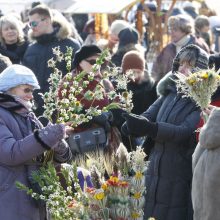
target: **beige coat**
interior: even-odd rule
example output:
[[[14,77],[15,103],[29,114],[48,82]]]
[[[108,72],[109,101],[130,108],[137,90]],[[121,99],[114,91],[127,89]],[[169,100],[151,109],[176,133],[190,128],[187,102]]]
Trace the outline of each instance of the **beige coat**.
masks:
[[[193,170],[192,193],[192,198],[194,213],[194,220],[220,220],[220,210],[219,206],[220,202],[220,108],[215,108],[211,114],[207,123],[201,130],[199,142],[193,155]]]

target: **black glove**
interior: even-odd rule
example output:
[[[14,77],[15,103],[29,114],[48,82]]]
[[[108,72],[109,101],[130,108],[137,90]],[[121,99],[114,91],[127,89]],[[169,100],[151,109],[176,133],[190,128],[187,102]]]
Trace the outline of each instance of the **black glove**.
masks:
[[[156,137],[158,128],[157,123],[150,122],[148,119],[143,116],[139,115],[124,113],[123,116],[125,118],[126,122],[122,125],[121,130],[121,131],[125,136],[129,136],[130,135],[139,137],[144,136]]]
[[[111,114],[112,112],[113,117],[112,124],[113,126],[117,126],[119,129],[125,121],[124,117],[121,115],[124,113],[126,113],[126,111],[122,109],[118,108],[113,108],[115,109],[110,109]]]
[[[103,112],[103,113],[97,116],[93,117],[93,120],[92,118],[91,122],[96,124],[104,128],[106,132],[108,132],[112,129],[111,128],[110,122],[112,121],[113,117],[111,112]]]
[[[209,64],[208,62],[209,68],[211,68],[215,67],[215,71],[217,71],[220,67],[220,54],[212,54],[214,55],[210,55],[209,58]]]

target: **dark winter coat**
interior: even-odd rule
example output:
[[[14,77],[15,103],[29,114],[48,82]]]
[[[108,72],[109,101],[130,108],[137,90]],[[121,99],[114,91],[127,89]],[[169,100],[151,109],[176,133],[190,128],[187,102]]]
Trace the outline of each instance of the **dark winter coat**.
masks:
[[[194,213],[194,220],[220,220],[220,211],[219,207],[220,199],[220,187],[219,189],[220,181],[220,128],[219,124],[220,118],[220,109],[216,107],[212,112],[207,122],[201,130],[200,135],[199,142],[193,155],[193,170],[192,193],[192,198]]]
[[[15,101],[13,97],[1,93],[0,96],[0,167],[0,220],[44,220],[45,208],[41,207],[29,196],[25,192],[18,189],[15,185],[16,181],[20,182],[29,187],[31,186],[28,178],[33,170],[37,170],[41,164],[42,153],[46,150],[42,145],[35,137],[32,130],[41,127],[40,123],[36,118],[33,113],[29,113],[19,102]],[[59,144],[62,137],[60,130],[52,130],[52,128],[44,131],[44,142],[48,142],[53,145],[57,145],[54,149],[58,161],[63,157],[63,162],[68,161],[65,159],[69,158],[69,151],[63,154],[64,148],[61,149]],[[62,156],[58,156],[61,152],[62,149]]]
[[[23,58],[24,55],[28,47],[29,43],[26,39],[25,41],[20,44],[15,44],[2,46],[1,44],[0,49],[0,53],[5,56],[6,56],[10,59],[13,64],[20,64],[22,62]]]
[[[160,52],[155,61],[153,64],[152,70],[151,74],[155,81],[157,82],[170,71],[171,71],[172,67],[174,57],[175,59],[176,53],[176,47],[173,43],[169,43],[168,45],[164,47],[162,51]],[[207,44],[206,44],[202,38],[198,38],[192,35],[190,35],[190,39],[188,43],[185,45],[184,46],[191,44],[194,44],[200,47],[209,53],[209,49]]]
[[[142,113],[147,110],[150,105],[157,99],[156,86],[151,78],[149,78],[145,81],[143,81],[139,83],[131,82],[128,83],[127,88],[130,91],[132,91],[132,102],[134,106],[131,112],[138,115]]]
[[[158,90],[161,96],[149,107],[147,111],[142,114],[151,121],[157,123],[158,127],[158,131],[154,140],[155,142],[153,149],[151,151],[149,159],[149,165],[146,174],[146,190],[145,219],[152,217],[158,220],[185,220],[192,219],[192,212],[190,195],[191,191],[192,168],[191,167],[191,157],[195,147],[195,144],[193,143],[196,126],[200,117],[200,112],[194,103],[188,98],[182,98],[180,94],[177,94],[175,84],[167,75],[160,83],[158,86]]]
[[[59,47],[61,52],[66,53],[66,47],[71,47],[73,50],[73,56],[80,46],[78,42],[73,39],[68,37],[68,33],[65,27],[58,24],[54,26],[54,32],[50,34],[47,34],[37,37],[35,42],[29,46],[24,56],[23,64],[32,70],[35,74],[41,87],[40,92],[44,93],[49,90],[49,86],[48,79],[52,71],[52,69],[48,67],[47,61],[56,55],[53,54],[52,48]],[[34,94],[37,107],[36,112],[37,116],[42,115],[43,111],[43,101],[41,97],[37,94],[39,91]],[[56,66],[62,73],[64,76],[67,72],[66,63],[64,60]]]
[[[125,46],[123,46],[120,48],[118,48],[118,49],[112,57],[111,60],[112,63],[116,65],[114,66],[121,67],[122,60],[124,55],[128,52],[132,50],[137,50],[135,51],[139,50],[135,47],[135,44],[129,44]]]

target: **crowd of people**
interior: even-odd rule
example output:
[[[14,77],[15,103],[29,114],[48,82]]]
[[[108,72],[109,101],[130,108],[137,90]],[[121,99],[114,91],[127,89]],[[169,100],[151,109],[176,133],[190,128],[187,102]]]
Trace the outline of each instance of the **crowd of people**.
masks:
[[[122,19],[117,19],[112,22],[109,28],[108,39],[97,41],[94,24],[94,20],[86,22],[81,33],[59,12],[43,4],[33,4],[29,12],[28,23],[24,23],[14,15],[7,14],[0,17],[0,193],[0,219],[9,220],[43,220],[47,219],[45,204],[37,203],[30,196],[16,188],[14,181],[18,181],[28,186],[32,186],[31,173],[37,170],[42,166],[46,151],[53,150],[53,162],[58,167],[63,163],[70,163],[77,154],[67,141],[69,135],[102,126],[106,134],[108,141],[107,145],[108,153],[113,154],[122,141],[129,152],[139,145],[143,147],[149,161],[149,165],[145,174],[146,180],[146,188],[144,212],[144,220],[153,217],[157,220],[219,220],[220,214],[217,205],[219,200],[218,177],[220,170],[218,166],[218,132],[219,108],[214,106],[220,105],[219,88],[213,96],[211,106],[205,110],[210,116],[209,120],[202,128],[198,139],[195,131],[201,124],[201,111],[194,101],[177,92],[175,81],[175,73],[179,72],[186,76],[190,75],[197,69],[215,68],[217,72],[220,66],[220,57],[212,39],[209,20],[207,16],[193,13],[171,15],[168,20],[168,30],[170,41],[156,56],[151,70],[146,59],[147,49],[140,34],[134,25]],[[84,123],[73,130],[68,123],[49,122],[42,116],[44,111],[44,101],[40,93],[49,92],[49,79],[51,70],[48,66],[48,62],[54,55],[53,49],[59,47],[60,52],[65,53],[68,47],[73,48],[71,73],[73,77],[83,72],[87,78],[103,49],[108,48],[111,54],[111,59],[95,72],[94,78],[87,87],[82,90],[79,97],[86,93],[87,89],[92,90],[97,86],[105,69],[109,66],[115,66],[120,69],[119,74],[128,74],[132,70],[134,76],[127,85],[128,90],[132,92],[133,108],[129,114],[123,109],[113,109],[106,113],[93,117],[90,122]],[[82,102],[84,109],[91,105],[100,109],[109,103],[106,93],[115,89],[115,82],[110,80],[104,80],[103,99]],[[67,70],[65,60],[61,60],[57,67],[63,75],[57,98],[64,98],[69,99],[69,92],[74,85],[73,81],[65,88]]]

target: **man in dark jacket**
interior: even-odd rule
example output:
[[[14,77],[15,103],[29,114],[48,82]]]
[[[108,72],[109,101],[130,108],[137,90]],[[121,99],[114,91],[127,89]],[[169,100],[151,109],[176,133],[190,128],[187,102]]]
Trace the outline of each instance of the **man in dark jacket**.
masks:
[[[53,16],[49,8],[43,5],[38,5],[32,9],[29,13],[29,24],[31,28],[31,37],[36,41],[32,44],[31,44],[24,55],[23,64],[31,69],[35,74],[39,82],[41,88],[40,92],[44,93],[49,90],[48,79],[52,71],[52,69],[48,67],[47,61],[55,56],[52,50],[53,48],[58,47],[62,53],[65,53],[67,48],[65,47],[69,47],[73,48],[73,56],[80,47],[78,42],[70,37],[71,35],[71,30],[67,21],[63,17],[57,16],[60,20],[56,21],[56,16]],[[36,106],[37,108],[35,112],[37,116],[42,115],[43,111],[43,101],[41,97],[36,93],[35,94]],[[63,59],[57,66],[64,76],[67,72],[66,63]]]

